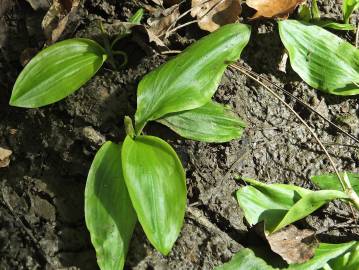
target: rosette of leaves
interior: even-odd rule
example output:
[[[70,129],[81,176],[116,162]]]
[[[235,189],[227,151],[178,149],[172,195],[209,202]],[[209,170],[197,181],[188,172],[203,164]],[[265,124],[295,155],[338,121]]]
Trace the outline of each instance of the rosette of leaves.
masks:
[[[91,235],[92,242],[96,250],[98,262],[101,269],[122,269],[130,240],[137,219],[151,244],[164,255],[168,254],[179,235],[184,219],[186,204],[186,182],[185,173],[179,158],[171,146],[160,138],[142,134],[142,130],[149,121],[159,121],[184,137],[207,142],[224,142],[240,137],[245,124],[233,113],[222,105],[214,102],[211,99],[219,84],[224,71],[229,63],[237,60],[249,40],[250,30],[248,26],[241,24],[233,24],[223,27],[195,43],[179,55],[145,76],[139,84],[134,128],[129,117],[125,117],[126,137],[122,145],[109,142],[102,146],[95,158],[88,177],[85,195],[85,209],[86,223]],[[116,212],[112,208],[118,207]]]

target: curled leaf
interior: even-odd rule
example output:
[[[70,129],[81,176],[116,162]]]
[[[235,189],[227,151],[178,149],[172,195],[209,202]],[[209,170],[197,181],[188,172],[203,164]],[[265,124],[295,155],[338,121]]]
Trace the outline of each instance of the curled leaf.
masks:
[[[246,178],[245,181],[250,183],[252,186],[246,186],[236,191],[237,199],[241,207],[248,222],[253,225],[258,223],[264,220],[265,232],[272,233],[279,230],[292,223],[305,217],[330,201],[336,199],[348,199],[348,196],[344,192],[331,190],[312,191],[292,185],[278,184],[267,184],[251,179]]]
[[[0,168],[3,168],[9,166],[10,162],[10,156],[12,155],[12,151],[4,148],[0,147]]]
[[[286,18],[294,11],[296,7],[305,1],[306,0],[246,0],[246,3],[248,6],[257,10],[257,13],[250,19],[255,19],[263,17],[268,18],[276,18],[274,17],[282,18]]]
[[[192,8],[191,13],[192,17],[196,17],[200,28],[207,31],[212,32],[216,30],[220,27],[224,25],[236,22],[238,18],[241,13],[241,0],[192,0]]]

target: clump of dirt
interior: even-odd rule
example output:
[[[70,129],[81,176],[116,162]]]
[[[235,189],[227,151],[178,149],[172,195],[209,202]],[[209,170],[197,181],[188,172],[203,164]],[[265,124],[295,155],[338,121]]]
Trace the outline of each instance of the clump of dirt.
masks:
[[[121,141],[125,136],[122,122],[125,115],[133,115],[136,108],[136,91],[138,83],[144,75],[165,61],[169,56],[148,53],[155,50],[141,50],[133,52],[134,62],[121,71],[112,71],[105,67],[88,83],[73,95],[53,105],[38,109],[28,110],[8,106],[8,102],[13,84],[21,69],[19,56],[27,47],[40,49],[45,40],[41,30],[41,20],[45,11],[33,11],[25,1],[19,1],[1,19],[5,26],[0,29],[0,72],[1,76],[0,115],[0,147],[13,150],[9,167],[0,169],[0,265],[2,269],[98,269],[95,254],[84,222],[83,195],[87,173],[95,153],[105,140]],[[158,124],[151,124],[144,132],[160,136],[173,145],[182,160],[187,173],[188,199],[189,208],[181,235],[169,256],[165,258],[152,248],[138,225],[135,231],[127,261],[127,269],[210,269],[230,259],[248,240],[248,227],[233,194],[241,183],[235,179],[239,174],[269,182],[293,183],[303,187],[314,188],[309,179],[311,175],[331,171],[329,162],[309,133],[290,112],[261,87],[238,72],[228,69],[214,98],[221,103],[228,104],[249,124],[241,140],[220,144],[210,144],[184,140]],[[280,85],[350,131],[355,136],[359,135],[358,105],[356,100],[325,95],[309,87],[287,65],[286,74],[278,70],[283,50],[275,22],[258,21],[252,23],[252,38],[242,57],[243,63],[273,82]],[[328,148],[340,170],[357,171],[359,160],[359,152],[354,148],[339,146],[352,143],[348,139],[289,98],[279,93],[292,105],[317,133]],[[93,35],[93,28],[97,20],[127,20],[138,8],[137,1],[87,0],[80,8],[75,26],[75,35],[87,37]],[[300,223],[304,227],[322,230],[320,237],[325,240],[340,241],[359,238],[359,229],[344,224],[351,214],[345,205],[335,202]],[[182,30],[184,36],[172,39],[175,49],[187,45],[203,33],[191,26]],[[320,8],[327,17],[339,18],[339,5],[334,1],[323,1]],[[345,36],[350,42],[354,40],[354,33],[347,32]],[[66,33],[63,38],[70,37],[72,33]]]

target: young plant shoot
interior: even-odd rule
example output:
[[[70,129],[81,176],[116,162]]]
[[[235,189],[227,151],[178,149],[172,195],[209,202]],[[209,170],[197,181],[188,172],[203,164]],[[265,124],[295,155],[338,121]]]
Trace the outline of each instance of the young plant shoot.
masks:
[[[243,49],[249,40],[250,30],[248,26],[240,24],[233,24],[223,27],[198,41],[176,57],[145,76],[139,84],[135,128],[133,128],[131,118],[125,117],[125,127],[127,135],[121,147],[111,143],[106,143],[97,154],[89,175],[85,196],[86,222],[91,234],[92,243],[95,247],[99,264],[102,270],[114,269],[111,265],[119,265],[123,268],[123,262],[132,233],[133,220],[128,212],[118,210],[114,216],[111,211],[102,211],[112,206],[103,203],[111,200],[113,205],[121,204],[134,209],[139,222],[152,245],[162,254],[167,255],[178,237],[183,223],[186,205],[186,180],[185,173],[179,158],[171,146],[161,139],[153,136],[142,135],[142,130],[148,121],[157,120],[170,126],[176,126],[173,130],[188,138],[214,142],[227,141],[240,137],[245,124],[235,115],[219,104],[213,103],[211,99],[219,84],[224,71],[228,63],[238,60]],[[117,166],[111,166],[111,163],[106,161],[105,150],[109,151],[110,144],[115,152],[111,155],[118,158]],[[111,196],[115,191],[106,195],[105,188],[96,193],[94,187],[105,185],[109,190],[118,190],[115,196]],[[118,236],[119,247],[114,251],[113,234]],[[128,194],[124,191],[120,194],[119,184],[127,186]],[[102,226],[116,231],[97,231]],[[106,164],[106,171],[96,164]],[[213,122],[213,129],[205,128]],[[101,214],[95,214],[91,209],[95,211],[101,210]],[[117,256],[107,256],[117,251]],[[107,265],[101,263],[106,261]]]

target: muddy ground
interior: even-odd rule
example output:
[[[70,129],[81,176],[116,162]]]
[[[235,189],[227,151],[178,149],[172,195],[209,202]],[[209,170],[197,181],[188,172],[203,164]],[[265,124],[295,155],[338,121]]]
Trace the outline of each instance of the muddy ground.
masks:
[[[124,115],[134,115],[136,103],[136,88],[143,75],[152,70],[170,57],[155,53],[153,45],[145,44],[147,49],[129,38],[121,45],[130,55],[130,65],[117,73],[106,67],[79,91],[62,101],[40,109],[20,109],[8,105],[13,83],[22,68],[19,57],[26,48],[42,48],[44,40],[41,30],[41,21],[45,11],[34,11],[26,1],[17,0],[0,19],[0,147],[11,149],[13,153],[9,167],[0,169],[0,268],[4,270],[21,269],[97,269],[95,254],[84,222],[83,195],[87,173],[96,151],[105,140],[121,141],[124,137],[122,122]],[[230,106],[249,124],[242,139],[222,144],[201,143],[182,139],[158,124],[151,124],[144,132],[161,136],[173,145],[182,160],[187,173],[188,199],[189,208],[181,235],[169,256],[165,258],[151,247],[138,225],[129,251],[126,269],[210,269],[228,260],[243,246],[254,245],[253,238],[233,195],[241,183],[235,179],[239,174],[269,182],[293,183],[308,188],[314,188],[309,179],[311,175],[332,171],[328,161],[308,132],[290,112],[255,82],[232,70],[227,70],[214,99]],[[275,22],[267,21],[249,22],[253,26],[251,41],[243,53],[242,61],[256,71],[304,100],[355,136],[359,136],[359,105],[356,97],[342,98],[324,95],[309,87],[287,66],[286,74],[277,69],[284,49],[279,39]],[[92,37],[94,22],[99,19],[109,22],[113,19],[126,20],[137,10],[139,1],[87,0],[72,20],[67,32],[62,38],[77,36]],[[298,223],[301,227],[320,229],[319,239],[334,242],[359,239],[359,230],[350,222],[351,215],[347,208],[340,203],[334,202],[305,220]],[[325,142],[340,170],[358,172],[359,152],[356,148],[339,146],[353,143],[300,105],[285,97]],[[203,34],[194,24],[178,32],[170,40],[170,49],[182,49]],[[341,19],[340,1],[319,1],[321,11],[328,17]],[[342,31],[341,36],[354,44],[355,33]],[[353,17],[353,23],[358,23],[358,17]],[[185,3],[182,8],[187,10],[189,5]]]

